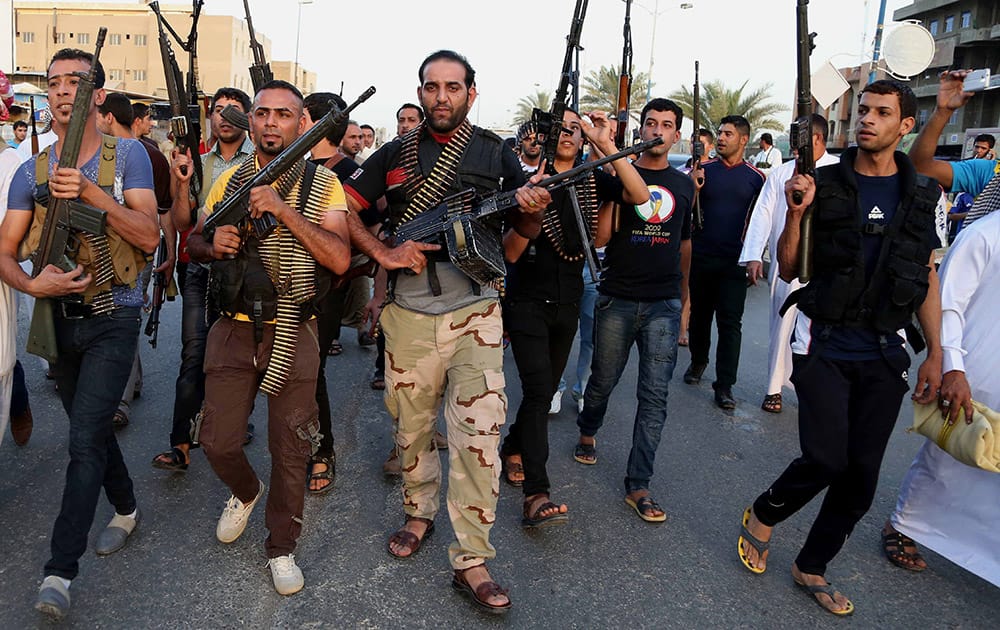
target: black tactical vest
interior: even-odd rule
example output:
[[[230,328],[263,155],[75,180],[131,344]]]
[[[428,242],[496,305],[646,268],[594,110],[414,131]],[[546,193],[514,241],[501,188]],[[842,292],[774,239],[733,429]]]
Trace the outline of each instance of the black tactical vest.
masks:
[[[929,262],[932,251],[938,246],[935,224],[936,206],[942,191],[935,180],[918,174],[907,157],[901,152],[895,152],[901,187],[900,203],[892,220],[886,227],[868,222],[859,205],[854,166],[857,149],[853,147],[843,153],[839,164],[826,166],[818,170],[813,226],[814,273],[810,282],[790,297],[804,314],[819,324],[867,327],[884,334],[890,334],[911,324],[913,315],[925,299],[928,288]],[[873,277],[867,283],[862,242],[864,234],[881,234],[884,238]]]

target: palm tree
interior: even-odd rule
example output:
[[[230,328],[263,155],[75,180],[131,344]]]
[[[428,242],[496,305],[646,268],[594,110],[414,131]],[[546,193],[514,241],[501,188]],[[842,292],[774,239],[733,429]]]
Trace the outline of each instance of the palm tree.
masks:
[[[580,98],[581,109],[589,110],[595,110],[607,112],[612,115],[618,108],[618,94],[619,90],[620,66],[613,65],[609,67],[601,66],[599,70],[592,70],[583,80],[583,92]],[[629,107],[631,118],[638,123],[638,116],[644,106],[647,87],[647,74],[641,72],[634,75],[631,85]]]
[[[723,117],[729,115],[743,115],[749,122],[753,133],[763,130],[783,131],[786,126],[774,115],[790,110],[787,106],[769,101],[773,98],[771,94],[772,84],[768,83],[748,94],[744,94],[748,82],[744,82],[738,89],[729,90],[719,79],[702,85],[699,102],[700,126],[711,129],[717,129]],[[674,92],[669,97],[680,105],[686,117],[690,117],[693,111],[693,95],[686,85]]]
[[[551,110],[552,94],[547,91],[538,90],[534,94],[520,99],[517,104],[513,119],[513,125],[518,126],[531,119],[532,111],[535,108],[545,111]]]

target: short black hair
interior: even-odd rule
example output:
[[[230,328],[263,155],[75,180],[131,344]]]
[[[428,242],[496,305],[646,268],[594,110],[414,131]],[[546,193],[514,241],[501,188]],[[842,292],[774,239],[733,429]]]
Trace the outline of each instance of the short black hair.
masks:
[[[768,144],[773,146],[773,138],[772,134],[768,132],[763,132],[760,137],[760,140]]]
[[[881,95],[892,94],[897,95],[900,106],[901,119],[910,117],[915,119],[917,110],[917,99],[912,89],[905,84],[899,81],[891,79],[882,79],[873,82],[865,86],[859,94],[859,102],[862,95],[868,92]]]
[[[250,97],[243,91],[234,87],[223,87],[216,91],[212,98],[211,105],[211,109],[215,109],[214,108],[219,99],[224,98],[231,100],[238,101],[243,107],[245,113],[249,113],[252,105]]]
[[[812,134],[818,133],[821,135],[824,145],[827,143],[829,134],[829,124],[826,118],[819,114],[813,113],[811,117]]]
[[[704,128],[699,128],[697,135],[699,139],[700,137],[707,137],[710,143],[714,143],[715,137],[714,133],[708,129]]]
[[[47,68],[47,73],[51,66],[54,62],[62,60],[77,60],[84,61],[94,67],[93,54],[79,49],[71,48],[63,48],[53,55]],[[103,66],[99,60],[97,60],[94,84],[95,89],[103,88],[106,78]]]
[[[990,149],[994,148],[996,140],[994,136],[990,134],[981,134],[975,137],[974,142],[985,142]]]
[[[466,74],[464,83],[468,89],[475,85],[475,71],[467,59],[463,55],[451,50],[443,49],[430,54],[421,64],[418,73],[418,78],[422,86],[424,80],[423,73],[427,65],[435,61],[442,60],[457,62],[464,66]]]
[[[424,113],[421,107],[415,104],[407,102],[400,106],[396,113],[397,120],[404,109],[415,109],[418,113],[419,120],[422,121],[424,120]]]
[[[144,118],[150,114],[150,108],[148,104],[141,102],[136,102],[132,104],[133,119],[135,120]]]
[[[675,113],[675,128],[679,130],[683,121],[683,109],[673,101],[665,98],[654,98],[647,103],[641,111],[640,120],[640,124],[644,123],[647,113],[651,111],[665,112],[667,111]]]
[[[341,110],[347,109],[347,105],[343,98],[336,94],[329,92],[315,92],[304,98],[303,105],[309,113],[310,118],[315,122],[318,121],[330,112],[332,108],[330,104],[331,101]],[[335,146],[339,145],[346,133],[347,123],[345,122],[332,129],[325,137],[326,140]]]
[[[720,121],[720,128],[726,124],[731,124],[736,128],[740,135],[749,137],[751,134],[751,128],[749,122],[745,117],[738,115],[729,115],[724,117]]]
[[[365,123],[360,125],[360,128],[364,130],[365,129],[367,129],[373,132],[374,135],[374,128],[369,124]]]
[[[300,90],[291,83],[283,80],[274,79],[267,82],[257,90],[255,97],[265,90],[278,89],[282,89],[291,92],[297,99],[300,103],[304,103],[304,98]]]
[[[103,103],[98,106],[98,110],[100,114],[105,115],[111,113],[116,121],[120,124],[126,127],[131,127],[134,118],[134,114],[131,102],[129,98],[123,94],[117,93],[108,93]]]
[[[28,126],[27,122],[23,120],[19,120],[13,123],[13,128],[16,129],[22,128],[27,128]]]

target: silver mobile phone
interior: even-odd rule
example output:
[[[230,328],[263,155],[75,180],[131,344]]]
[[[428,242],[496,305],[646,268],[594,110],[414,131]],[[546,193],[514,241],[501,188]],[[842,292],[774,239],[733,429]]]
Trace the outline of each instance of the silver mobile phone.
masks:
[[[990,69],[981,69],[970,72],[965,78],[963,85],[963,91],[968,92],[975,92],[982,91],[988,88],[990,83]]]

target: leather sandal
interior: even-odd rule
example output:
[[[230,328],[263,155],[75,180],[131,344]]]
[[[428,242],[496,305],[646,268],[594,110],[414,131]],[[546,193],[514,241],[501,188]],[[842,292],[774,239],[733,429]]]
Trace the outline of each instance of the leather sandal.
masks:
[[[310,459],[308,466],[309,473],[306,484],[307,491],[311,494],[316,495],[324,494],[333,489],[335,474],[335,460],[331,457],[324,457],[316,456]],[[327,483],[319,488],[315,489],[311,487],[313,481],[326,481]],[[314,469],[316,464],[325,464],[326,470],[316,472]]]
[[[523,516],[521,522],[522,527],[526,529],[541,528],[568,523],[569,518],[568,514],[564,512],[560,512],[560,506],[550,501],[547,494],[534,495],[526,496],[523,505]],[[531,505],[538,501],[539,497],[543,497],[542,502],[532,511]],[[542,514],[547,511],[553,512],[546,516]]]
[[[171,450],[161,453],[154,457],[151,463],[153,467],[174,472],[184,472],[188,469],[189,463],[185,461],[185,455],[183,451],[177,447],[172,447]]]
[[[427,524],[427,528],[421,537],[404,528],[397,530],[389,539],[387,547],[389,554],[401,559],[406,559],[415,555],[420,549],[425,541],[433,534],[435,526],[433,520],[419,517],[407,516],[404,524],[414,520],[423,522]],[[401,545],[410,552],[406,554],[401,554],[397,553],[392,550],[392,544]]]
[[[781,413],[782,409],[782,397],[781,393],[775,393],[766,395],[761,406],[762,410],[771,413]]]
[[[465,577],[465,573],[476,566],[464,570],[458,569],[454,570],[452,585],[454,589],[469,595],[474,603],[480,608],[494,614],[503,614],[511,609],[512,603],[508,595],[508,591],[492,580],[485,581],[474,590]],[[501,595],[507,598],[507,602],[499,605],[490,603],[489,598],[497,595]]]
[[[503,480],[510,485],[514,487],[522,487],[524,472],[523,463],[519,461],[513,461],[513,455],[503,457],[502,471],[501,474]],[[522,479],[514,479],[512,475],[520,475]]]

